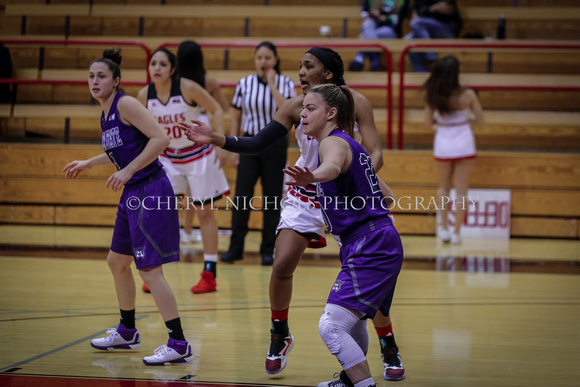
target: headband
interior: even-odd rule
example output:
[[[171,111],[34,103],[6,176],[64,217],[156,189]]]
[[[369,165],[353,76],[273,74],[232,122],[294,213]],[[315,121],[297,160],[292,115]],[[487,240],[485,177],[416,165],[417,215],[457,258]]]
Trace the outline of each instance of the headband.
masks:
[[[336,84],[340,86],[345,84],[343,77],[343,73],[341,70],[340,65],[336,63],[330,49],[327,49],[319,47],[313,47],[306,52],[314,56],[323,64],[325,68],[332,72],[335,80]]]

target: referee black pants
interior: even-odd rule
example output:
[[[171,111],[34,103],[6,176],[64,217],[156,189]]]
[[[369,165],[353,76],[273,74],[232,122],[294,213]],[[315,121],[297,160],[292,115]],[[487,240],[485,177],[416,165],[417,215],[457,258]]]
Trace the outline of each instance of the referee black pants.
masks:
[[[248,231],[248,223],[251,209],[250,204],[256,206],[260,203],[264,204],[263,215],[263,221],[262,238],[260,250],[261,255],[267,254],[272,255],[274,251],[276,236],[276,230],[280,216],[280,202],[284,185],[284,176],[283,169],[286,165],[287,160],[288,134],[285,137],[258,155],[240,155],[240,161],[238,166],[234,202],[237,206],[232,208],[232,232],[229,251],[233,256],[243,256],[245,238]],[[254,195],[254,188],[259,177],[261,178],[262,190],[262,198],[257,198],[251,202],[250,201]]]

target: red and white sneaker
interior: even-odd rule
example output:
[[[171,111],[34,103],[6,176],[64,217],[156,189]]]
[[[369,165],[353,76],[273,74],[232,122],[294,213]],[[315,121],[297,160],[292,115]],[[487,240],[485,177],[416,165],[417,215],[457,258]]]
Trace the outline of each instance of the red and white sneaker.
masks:
[[[269,374],[276,374],[280,372],[285,368],[287,361],[287,355],[292,349],[295,341],[292,335],[285,336],[272,333],[271,338],[270,346],[265,365],[266,372]]]
[[[213,292],[217,291],[217,284],[214,276],[212,272],[206,270],[201,273],[201,278],[197,285],[193,286],[191,289],[192,293],[196,294]]]
[[[150,289],[148,287],[144,282],[142,286],[142,291],[146,293],[151,293]]]
[[[399,351],[396,347],[391,347],[382,353],[382,358],[384,369],[383,378],[386,380],[397,381],[405,379],[405,370],[401,358]]]

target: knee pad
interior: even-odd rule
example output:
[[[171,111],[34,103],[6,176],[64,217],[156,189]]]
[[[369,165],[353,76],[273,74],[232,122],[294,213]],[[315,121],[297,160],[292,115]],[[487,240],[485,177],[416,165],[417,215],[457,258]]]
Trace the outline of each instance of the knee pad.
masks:
[[[336,356],[345,370],[357,364],[366,360],[364,352],[355,340],[350,333],[352,328],[360,321],[358,317],[346,309],[340,306],[332,304],[327,304],[319,322],[319,332],[322,339],[325,343],[332,354]]]
[[[369,337],[367,327],[367,320],[359,320],[352,328],[350,334],[361,349],[365,355],[368,351],[369,343]]]
[[[345,333],[344,329],[342,330],[336,326],[333,322],[332,318],[327,315],[326,310],[322,315],[319,321],[319,333],[321,338],[324,342],[332,354],[335,355],[340,351],[341,345],[340,336]]]

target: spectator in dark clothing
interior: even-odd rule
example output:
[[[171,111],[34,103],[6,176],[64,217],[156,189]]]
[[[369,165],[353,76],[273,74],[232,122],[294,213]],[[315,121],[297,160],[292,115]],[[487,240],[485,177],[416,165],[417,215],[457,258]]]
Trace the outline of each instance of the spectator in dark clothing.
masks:
[[[410,24],[412,32],[405,36],[405,39],[434,39],[457,38],[462,27],[462,19],[458,11],[456,0],[414,0],[412,10],[412,18]],[[414,71],[419,72],[427,72],[430,64],[434,63],[437,59],[437,54],[433,52],[410,52],[409,55]]]
[[[409,3],[404,0],[361,0],[362,9],[361,14],[362,21],[360,38],[365,39],[392,39],[401,37],[401,21],[406,15]],[[364,65],[365,57],[369,57],[371,71],[376,71],[381,70],[380,56],[380,52],[357,52],[355,59],[349,63],[349,71],[361,71]]]
[[[11,59],[10,52],[4,45],[0,44],[0,78],[11,78],[13,68]],[[11,99],[11,89],[9,84],[0,84],[0,103],[10,103]]]

